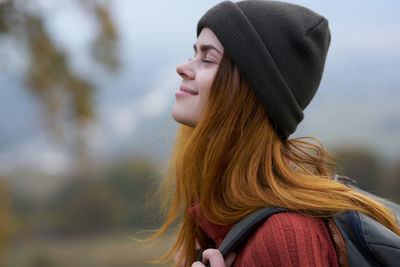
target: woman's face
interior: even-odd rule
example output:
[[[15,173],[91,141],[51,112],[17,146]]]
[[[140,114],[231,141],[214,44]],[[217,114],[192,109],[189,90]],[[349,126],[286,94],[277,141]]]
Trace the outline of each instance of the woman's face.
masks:
[[[194,47],[194,57],[185,63],[179,64],[176,68],[177,73],[182,77],[182,82],[179,91],[175,92],[176,100],[172,108],[172,117],[178,122],[192,127],[196,126],[200,119],[207,101],[212,83],[223,55],[224,49],[223,47],[213,32],[208,28],[203,28]]]

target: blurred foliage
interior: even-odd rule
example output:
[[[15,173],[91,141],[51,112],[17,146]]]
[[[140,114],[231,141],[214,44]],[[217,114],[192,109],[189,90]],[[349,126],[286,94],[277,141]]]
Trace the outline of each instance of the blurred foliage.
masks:
[[[29,60],[27,72],[25,78],[27,89],[35,95],[44,105],[50,130],[58,138],[62,136],[62,125],[66,120],[74,123],[77,128],[84,127],[87,122],[95,117],[95,109],[93,105],[95,88],[93,82],[87,77],[82,77],[69,67],[67,54],[54,44],[45,26],[44,19],[39,13],[31,11],[33,5],[38,4],[36,1],[6,0],[0,2],[0,35],[6,35],[25,47]],[[87,11],[88,15],[94,17],[100,27],[100,31],[92,46],[92,54],[96,60],[111,70],[116,70],[119,66],[119,61],[117,55],[116,44],[118,40],[117,32],[105,1],[88,1],[76,0],[75,2],[81,5],[83,10]],[[76,142],[84,144],[80,136]]]
[[[95,234],[106,231],[114,230],[122,225],[125,211],[122,207],[124,203],[123,196],[117,191],[107,185],[107,181],[101,181],[93,182],[93,180],[85,180],[88,182],[79,182],[83,180],[72,180],[72,184],[78,182],[80,185],[72,185],[76,190],[70,190],[66,195],[64,191],[63,197],[54,200],[57,205],[52,207],[62,212],[56,213],[58,220],[55,225],[55,231],[65,236],[83,235],[90,234]]]
[[[378,188],[382,181],[381,179],[376,179],[380,175],[382,171],[382,167],[380,162],[376,155],[371,151],[367,150],[363,148],[349,147],[338,149],[335,154],[336,155],[338,164],[343,168],[343,174],[354,179],[358,182],[359,186],[367,190],[375,190]]]
[[[4,251],[14,229],[13,228],[11,212],[10,210],[11,206],[11,201],[10,194],[9,194],[7,186],[2,182],[0,182],[0,258],[1,260],[4,256]]]
[[[29,223],[23,235],[31,234],[41,236],[70,238],[76,236],[83,236],[115,231],[123,229],[141,229],[148,228],[156,223],[151,221],[146,213],[147,208],[146,193],[151,186],[157,184],[160,179],[156,164],[147,159],[134,157],[102,168],[99,176],[93,179],[68,179],[67,183],[59,189],[58,194],[45,202],[41,201],[37,203],[31,200],[22,197],[14,200],[14,207],[20,218]]]
[[[399,192],[400,188],[400,160],[389,166],[382,161],[374,151],[361,147],[348,146],[344,147],[338,148],[333,152],[339,165],[338,173],[349,177],[357,181],[357,186],[365,190],[389,199],[400,202],[400,196]]]
[[[94,8],[96,16],[98,20],[101,25],[101,31],[93,45],[92,49],[94,57],[105,64],[111,69],[116,70],[120,65],[119,61],[116,55],[116,42],[118,39],[117,33],[112,20],[107,9],[105,7],[97,5]]]
[[[388,167],[388,169],[386,173],[388,173],[389,182],[387,186],[383,189],[388,191],[387,197],[394,200],[399,203],[400,203],[400,160],[396,161],[393,165]]]

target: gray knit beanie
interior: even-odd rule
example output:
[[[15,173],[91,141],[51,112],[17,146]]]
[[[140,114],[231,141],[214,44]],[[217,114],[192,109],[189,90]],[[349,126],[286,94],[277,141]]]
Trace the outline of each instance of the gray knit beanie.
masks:
[[[272,124],[281,138],[285,141],[294,130],[304,117],[303,111],[315,94],[320,82],[330,41],[330,33],[327,20],[320,15],[304,7],[284,2],[272,1],[253,0],[236,2],[224,1],[207,11],[199,21],[197,27],[197,36],[205,26],[210,28],[218,38],[226,52],[246,79],[260,101],[264,104]]]

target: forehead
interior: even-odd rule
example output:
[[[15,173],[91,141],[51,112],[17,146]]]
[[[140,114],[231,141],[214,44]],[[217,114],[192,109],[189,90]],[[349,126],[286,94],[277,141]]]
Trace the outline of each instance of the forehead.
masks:
[[[208,28],[203,28],[200,33],[197,39],[196,45],[198,46],[205,45],[211,45],[218,49],[218,50],[223,52],[224,49],[222,45],[215,34]]]

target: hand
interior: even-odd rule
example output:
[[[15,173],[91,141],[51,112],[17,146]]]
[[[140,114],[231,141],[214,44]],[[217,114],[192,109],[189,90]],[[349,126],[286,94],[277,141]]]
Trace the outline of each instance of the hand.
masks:
[[[197,261],[192,264],[191,267],[205,267],[205,264],[209,262],[211,267],[231,267],[236,257],[236,253],[229,253],[225,260],[224,259],[221,253],[218,249],[208,249],[204,251],[203,250],[202,259],[203,257],[203,262]]]
[[[182,252],[183,247],[181,247],[175,256],[173,260],[175,263],[179,261],[178,260]],[[200,250],[200,246],[197,240],[196,239],[195,248],[198,250]],[[183,262],[181,262],[175,266],[179,267],[184,267],[183,263],[185,259],[183,259]]]

